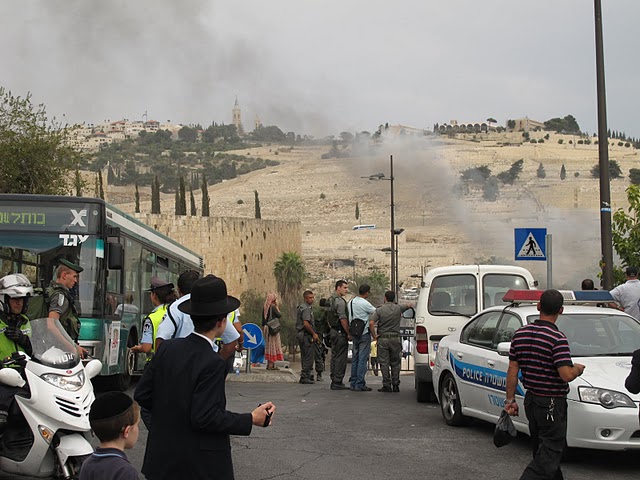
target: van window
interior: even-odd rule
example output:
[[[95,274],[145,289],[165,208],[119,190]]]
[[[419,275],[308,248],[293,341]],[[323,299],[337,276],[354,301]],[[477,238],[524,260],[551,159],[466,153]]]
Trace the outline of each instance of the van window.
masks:
[[[528,284],[525,278],[519,275],[509,274],[488,274],[483,277],[483,292],[484,303],[483,308],[487,308],[496,305],[508,305],[502,299],[509,289],[523,290],[528,290],[529,288]]]
[[[428,309],[429,313],[437,316],[441,315],[445,316],[452,313],[458,313],[466,315],[472,315],[477,312],[476,297],[476,284],[474,275],[466,274],[460,274],[456,275],[445,275],[434,278],[430,287],[430,294],[428,304]]]

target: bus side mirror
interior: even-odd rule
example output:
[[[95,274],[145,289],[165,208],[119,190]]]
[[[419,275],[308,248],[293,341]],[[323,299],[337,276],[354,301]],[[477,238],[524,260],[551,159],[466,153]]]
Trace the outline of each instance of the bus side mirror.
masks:
[[[108,269],[119,270],[123,269],[124,265],[124,252],[123,245],[119,243],[108,243]]]
[[[406,319],[413,319],[415,316],[415,309],[412,307],[410,307],[402,313],[402,317]]]

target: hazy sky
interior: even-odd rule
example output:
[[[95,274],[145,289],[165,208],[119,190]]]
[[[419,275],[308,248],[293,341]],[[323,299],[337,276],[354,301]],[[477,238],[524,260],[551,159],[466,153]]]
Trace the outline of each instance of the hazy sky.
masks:
[[[0,84],[21,95],[31,90],[36,101],[46,103],[49,113],[76,122],[126,118],[138,121],[147,110],[149,119],[187,123],[231,122],[231,110],[236,94],[242,107],[245,129],[252,129],[256,113],[265,125],[276,124],[284,130],[321,135],[358,130],[374,131],[381,122],[431,128],[433,124],[455,119],[467,122],[493,117],[503,124],[507,119],[527,116],[540,121],[573,113],[584,131],[594,132],[597,126],[593,2],[586,0],[460,0],[454,1],[396,0],[246,0],[242,1],[184,0],[3,0],[0,4]],[[640,39],[638,0],[603,1],[608,118],[610,128],[640,136],[633,112],[639,110],[640,67],[634,53]]]

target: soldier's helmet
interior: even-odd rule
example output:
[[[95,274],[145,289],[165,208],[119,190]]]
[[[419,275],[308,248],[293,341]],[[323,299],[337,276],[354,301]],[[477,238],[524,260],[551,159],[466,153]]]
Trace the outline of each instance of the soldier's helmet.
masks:
[[[25,275],[21,274],[11,274],[0,278],[0,299],[5,313],[10,313],[9,298],[25,298],[21,313],[25,313],[27,309],[28,300],[34,293],[33,286]]]

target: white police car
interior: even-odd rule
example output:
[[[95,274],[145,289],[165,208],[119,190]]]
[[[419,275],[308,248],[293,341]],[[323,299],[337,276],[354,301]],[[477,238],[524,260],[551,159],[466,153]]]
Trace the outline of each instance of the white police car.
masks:
[[[640,430],[638,414],[640,396],[625,391],[624,382],[630,371],[632,351],[640,348],[640,322],[623,312],[614,309],[597,307],[596,303],[613,302],[608,291],[562,291],[565,301],[564,311],[557,321],[557,326],[567,336],[574,361],[586,365],[584,374],[570,383],[567,442],[569,447],[591,448],[610,450],[640,449]],[[465,425],[472,417],[495,423],[504,407],[510,341],[515,331],[525,323],[531,323],[540,317],[536,305],[543,291],[538,290],[516,291],[508,291],[504,298],[510,305],[489,308],[474,316],[460,331],[441,339],[433,372],[433,384],[446,423],[455,426]],[[523,406],[524,389],[519,381],[516,398],[520,407],[520,415],[513,418],[516,429],[529,434]]]

